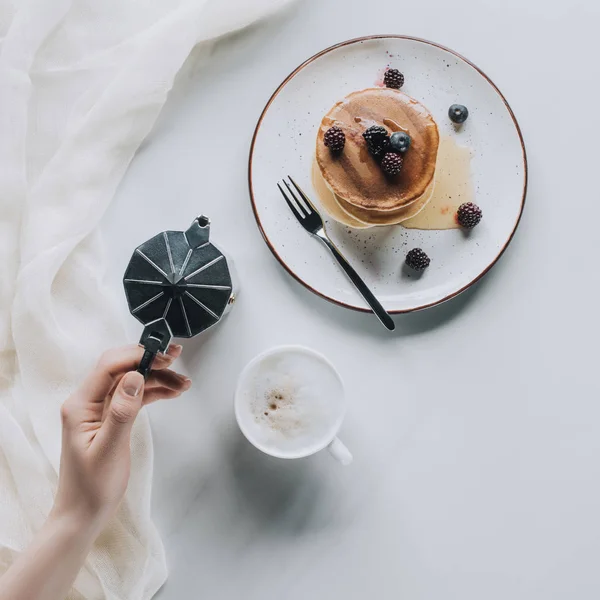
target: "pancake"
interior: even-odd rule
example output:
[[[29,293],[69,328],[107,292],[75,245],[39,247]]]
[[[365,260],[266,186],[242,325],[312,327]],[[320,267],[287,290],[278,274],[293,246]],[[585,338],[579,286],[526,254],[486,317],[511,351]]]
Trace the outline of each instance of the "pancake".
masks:
[[[365,226],[381,226],[398,224],[415,216],[423,209],[433,196],[434,186],[433,180],[420,197],[410,204],[391,211],[382,212],[380,211],[369,211],[353,206],[334,194],[334,197],[342,211],[352,220],[360,222]]]
[[[361,220],[351,212],[357,209],[351,205],[343,205],[343,200],[335,195],[325,182],[315,160],[313,168],[313,186],[317,192],[320,204],[327,214],[337,221],[352,228],[359,229],[369,228],[374,226],[395,225],[412,218],[420,213],[431,199],[435,188],[435,179],[419,199],[407,206],[388,213],[387,219],[380,218],[377,222],[372,222]],[[361,218],[370,218],[361,213]]]
[[[387,224],[394,213],[416,202],[430,189],[435,171],[439,141],[438,128],[431,114],[423,105],[400,91],[388,88],[368,88],[350,94],[332,108],[322,120],[317,136],[316,157],[320,171],[328,186],[338,198],[343,209],[361,221],[372,224]],[[410,149],[403,155],[403,168],[396,177],[385,176],[376,160],[368,152],[366,143],[361,134],[371,125],[383,125],[391,132],[405,130],[412,138]],[[338,154],[331,153],[323,141],[324,133],[333,125],[341,126],[346,136],[346,143],[343,151]]]
[[[321,207],[324,208],[325,212],[336,221],[355,229],[362,229],[371,227],[371,225],[362,222],[352,217],[345,211],[340,206],[337,198],[327,185],[322,176],[316,160],[314,160],[312,171],[312,183],[320,202]]]

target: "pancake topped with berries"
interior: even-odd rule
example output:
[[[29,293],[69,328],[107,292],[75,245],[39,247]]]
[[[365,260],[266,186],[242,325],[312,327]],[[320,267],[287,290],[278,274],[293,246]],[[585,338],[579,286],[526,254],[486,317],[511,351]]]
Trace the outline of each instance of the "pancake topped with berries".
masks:
[[[439,145],[439,132],[431,113],[420,103],[397,89],[387,88],[368,88],[350,94],[334,105],[322,120],[317,136],[316,159],[321,175],[344,211],[360,221],[369,224],[385,224],[402,220],[403,215],[415,213],[407,207],[431,195]]]

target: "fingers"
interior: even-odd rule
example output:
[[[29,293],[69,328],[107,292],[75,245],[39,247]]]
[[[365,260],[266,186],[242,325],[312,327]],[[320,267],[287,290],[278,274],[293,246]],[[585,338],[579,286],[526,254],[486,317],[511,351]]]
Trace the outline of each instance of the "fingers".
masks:
[[[144,352],[143,348],[137,344],[109,350],[103,354],[95,370],[84,380],[77,396],[82,397],[91,402],[103,402],[119,378],[127,372],[136,370]],[[158,371],[168,368],[181,353],[182,349],[181,345],[171,344],[165,354],[157,354],[152,367],[153,371]]]
[[[130,345],[109,350],[102,355],[99,361],[97,370],[105,373],[113,377],[117,377],[128,371],[132,371],[137,368],[144,353],[144,348],[139,345]],[[175,344],[170,344],[165,354],[160,353],[156,355],[155,359],[152,366],[152,370],[159,370],[168,367],[182,353],[182,346]]]
[[[183,375],[167,369],[153,373],[146,383],[143,404],[146,405],[161,399],[168,399],[177,397],[190,388],[192,383],[191,379]]]
[[[100,440],[104,443],[113,446],[129,440],[132,426],[143,404],[144,390],[144,377],[136,371],[130,371],[122,378],[113,395],[104,421],[100,430]]]
[[[143,399],[143,405],[145,406],[154,402],[161,400],[167,399],[171,399],[179,397],[185,390],[176,390],[171,388],[159,386],[146,391],[145,391]]]
[[[170,369],[165,369],[160,371],[152,371],[151,374],[146,383],[146,389],[152,386],[163,386],[183,391],[191,386],[191,379]]]

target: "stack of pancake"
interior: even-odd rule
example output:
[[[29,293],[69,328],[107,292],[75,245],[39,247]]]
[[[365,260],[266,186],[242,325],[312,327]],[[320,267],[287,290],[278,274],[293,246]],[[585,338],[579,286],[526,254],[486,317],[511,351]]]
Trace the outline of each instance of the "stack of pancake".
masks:
[[[414,216],[423,209],[432,196],[439,142],[438,128],[430,112],[420,103],[398,90],[387,88],[369,88],[350,94],[340,102],[336,103],[323,119],[317,136],[316,159],[321,175],[332,194],[321,200],[326,211],[336,220],[349,226],[358,228],[399,223]],[[403,156],[403,165],[400,173],[393,177],[387,176],[381,169],[376,159],[370,154],[362,134],[373,125],[382,125],[391,133],[402,130],[411,136],[411,146]],[[338,125],[345,133],[346,141],[344,149],[339,153],[332,153],[325,145],[323,139],[325,132],[334,125]]]

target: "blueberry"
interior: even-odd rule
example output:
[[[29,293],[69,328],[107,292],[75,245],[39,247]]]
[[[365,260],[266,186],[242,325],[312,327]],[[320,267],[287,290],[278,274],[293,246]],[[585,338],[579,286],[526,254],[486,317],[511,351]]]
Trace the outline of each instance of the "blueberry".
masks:
[[[455,123],[460,124],[464,123],[468,119],[469,112],[466,106],[458,104],[454,104],[450,106],[448,113],[450,120]]]
[[[411,143],[411,138],[407,133],[400,131],[393,133],[390,138],[390,145],[393,150],[397,152],[403,153],[407,151]]]

